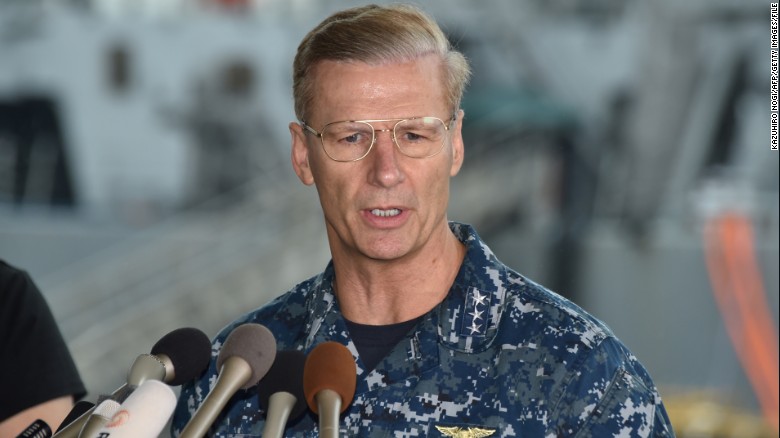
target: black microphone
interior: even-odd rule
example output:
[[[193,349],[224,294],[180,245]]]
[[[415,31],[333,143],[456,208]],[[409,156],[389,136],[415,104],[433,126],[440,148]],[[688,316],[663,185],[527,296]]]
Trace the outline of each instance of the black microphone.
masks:
[[[180,438],[200,438],[204,436],[210,426],[233,395],[240,389],[247,389],[256,384],[269,370],[274,360],[276,353],[276,342],[272,333],[263,325],[252,323],[248,323],[236,327],[226,338],[218,357],[216,365],[219,372],[215,385],[211,390],[188,423],[181,432]]]
[[[37,419],[21,433],[15,438],[48,438],[52,436],[52,431],[48,424],[43,420]]]
[[[262,436],[268,438],[283,437],[284,429],[288,420],[296,418],[305,412],[307,405],[303,388],[303,373],[306,356],[301,351],[288,350],[277,352],[274,362],[267,374],[260,381],[258,385],[259,406],[266,411],[266,420],[263,431]]]
[[[197,377],[207,368],[211,355],[211,342],[203,332],[194,328],[180,328],[168,333],[152,347],[153,354],[143,354],[138,356],[129,370],[125,383],[111,394],[110,398],[120,402],[124,401],[132,391],[148,380],[155,380],[170,384],[180,384]],[[84,424],[94,409],[93,407],[67,425],[56,432],[53,438],[77,438]]]
[[[151,354],[160,359],[166,367],[164,382],[172,386],[178,386],[199,376],[208,366],[211,356],[211,343],[209,338],[200,330],[193,328],[180,328],[169,333],[158,341],[151,349]]]
[[[319,344],[311,351],[307,357],[304,369],[304,378],[303,382],[307,403],[314,413],[319,414],[319,437],[338,438],[339,428],[339,414],[346,410],[353,398],[356,387],[356,365],[350,351],[343,345],[336,342],[330,341]]]
[[[211,343],[208,337],[200,330],[193,328],[181,328],[170,332],[154,344],[150,354],[139,355],[129,370],[126,383],[112,394],[112,398],[123,401],[129,393],[147,380],[157,380],[175,386],[198,377],[207,368],[211,355]]]

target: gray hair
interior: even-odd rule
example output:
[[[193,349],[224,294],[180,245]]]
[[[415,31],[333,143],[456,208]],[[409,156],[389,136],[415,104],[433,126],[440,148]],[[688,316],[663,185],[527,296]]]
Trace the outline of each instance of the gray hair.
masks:
[[[437,54],[442,61],[447,103],[453,114],[459,107],[462,96],[471,73],[467,60],[461,53],[453,49],[442,30],[435,21],[420,9],[409,5],[391,5],[387,6],[367,5],[337,12],[324,20],[307,34],[299,45],[293,64],[293,93],[295,114],[301,120],[305,120],[306,112],[313,98],[314,86],[311,72],[318,62],[325,60],[344,61],[357,61],[373,64],[405,62],[430,54]]]

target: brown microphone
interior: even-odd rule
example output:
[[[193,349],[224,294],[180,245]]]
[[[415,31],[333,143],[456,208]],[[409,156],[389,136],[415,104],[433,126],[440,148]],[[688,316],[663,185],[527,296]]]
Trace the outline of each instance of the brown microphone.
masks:
[[[319,415],[319,436],[325,438],[337,438],[339,434],[339,414],[346,410],[353,398],[356,386],[356,364],[350,351],[342,344],[335,342],[325,342],[316,346],[308,355],[304,366],[303,383],[307,403],[313,412]]]

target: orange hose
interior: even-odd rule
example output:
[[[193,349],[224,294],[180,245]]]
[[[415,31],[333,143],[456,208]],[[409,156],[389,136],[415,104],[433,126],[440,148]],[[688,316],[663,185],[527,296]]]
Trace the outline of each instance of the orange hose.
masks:
[[[744,299],[739,300],[741,317],[751,329],[751,345],[755,346],[754,350],[759,356],[759,364],[763,366],[762,375],[767,378],[764,383],[777,393],[778,390],[778,377],[777,360],[778,354],[777,343],[766,343],[764,339],[776,339],[776,333],[767,309],[767,304],[764,300],[763,287],[752,247],[753,238],[749,222],[743,217],[734,217],[730,223],[731,227],[729,238],[731,246],[737,250],[729,256],[731,266],[730,270],[735,274],[734,287],[739,287],[742,293],[736,294]]]
[[[705,227],[705,257],[715,299],[725,323],[732,344],[755,393],[765,418],[777,431],[780,426],[778,411],[780,395],[778,373],[778,337],[765,297],[763,285],[754,252],[752,228],[748,218],[734,213],[728,213],[707,223]]]

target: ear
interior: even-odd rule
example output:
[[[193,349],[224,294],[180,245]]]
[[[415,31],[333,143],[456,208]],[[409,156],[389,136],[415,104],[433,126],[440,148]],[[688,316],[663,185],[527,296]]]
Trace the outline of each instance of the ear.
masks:
[[[302,126],[295,122],[290,122],[289,127],[291,135],[291,158],[293,169],[303,184],[308,185],[312,185],[314,181],[313,173],[309,164],[309,151],[306,136]]]
[[[464,145],[461,131],[462,125],[462,121],[464,116],[464,112],[462,109],[458,111],[456,120],[451,130],[452,158],[452,162],[450,172],[450,176],[453,177],[457,175],[463,163],[464,157]]]

